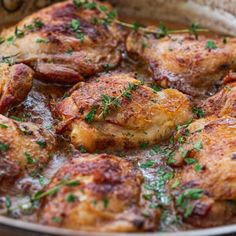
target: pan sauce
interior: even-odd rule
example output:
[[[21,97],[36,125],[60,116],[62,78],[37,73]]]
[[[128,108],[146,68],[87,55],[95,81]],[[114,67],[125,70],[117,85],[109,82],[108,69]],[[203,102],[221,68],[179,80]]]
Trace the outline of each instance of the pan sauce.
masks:
[[[165,188],[165,184],[172,175],[172,169],[166,165],[164,157],[169,148],[167,142],[147,149],[145,145],[138,150],[134,151],[125,151],[114,154],[123,158],[131,161],[141,170],[145,180],[143,187],[143,192],[144,198],[153,195],[152,200],[147,201],[143,201],[143,204],[147,204],[151,207],[157,207],[161,205],[165,209],[161,220],[160,230],[169,231],[173,231],[192,228],[182,223],[173,208],[170,196]],[[57,136],[58,144],[53,154],[52,158],[47,167],[40,176],[34,177],[28,176],[17,181],[10,191],[1,194],[1,211],[3,215],[32,222],[36,221],[35,220],[34,210],[29,202],[30,193],[38,191],[49,182],[54,173],[74,154],[78,152],[69,144],[69,140],[67,140],[62,137]],[[18,106],[10,110],[7,115],[17,117],[24,121],[29,121],[41,125],[55,133],[54,126],[57,122],[52,113],[55,103],[60,100],[68,89],[68,86],[54,85],[47,84],[34,79],[34,84],[32,89],[26,100]],[[126,55],[123,55],[124,59],[122,63],[116,70],[120,70],[129,72],[133,71],[137,71],[139,80],[144,80],[148,85],[152,83],[151,76],[143,62],[138,62],[133,60]],[[158,164],[151,168],[139,168],[149,160],[155,160]],[[10,196],[12,205],[11,212],[7,212],[5,204],[7,196]],[[26,193],[22,195],[22,190]]]
[[[163,210],[160,226],[160,231],[173,231],[190,229],[192,227],[183,223],[175,211],[173,206],[173,202],[170,195],[167,190],[165,185],[173,177],[173,169],[166,165],[165,158],[167,153],[171,150],[172,146],[169,141],[154,146],[148,149],[145,144],[139,150],[115,153],[116,155],[133,162],[141,171],[144,177],[145,181],[143,185],[143,191],[142,195],[144,199],[143,204],[147,204],[151,208],[161,207]],[[48,183],[53,175],[73,154],[77,152],[65,137],[57,136],[58,143],[52,155],[50,162],[44,171],[37,177],[28,176],[18,180],[14,186],[7,192],[0,194],[0,204],[1,214],[6,216],[33,222],[35,221],[35,215],[29,200],[32,193],[39,190]],[[56,102],[60,100],[68,89],[68,86],[54,85],[34,80],[34,84],[32,89],[26,100],[18,106],[10,110],[7,115],[17,117],[25,121],[29,121],[41,125],[53,133],[55,132],[54,127],[58,122],[52,112]],[[151,75],[146,66],[142,61],[135,61],[126,55],[122,55],[124,59],[122,63],[116,70],[128,71],[136,71],[139,79],[150,85],[152,81]],[[6,199],[11,198],[11,212],[6,209]],[[158,163],[148,168],[145,167],[146,162],[154,160]],[[153,24],[153,22],[144,21],[147,24]],[[171,27],[180,27],[171,24]]]

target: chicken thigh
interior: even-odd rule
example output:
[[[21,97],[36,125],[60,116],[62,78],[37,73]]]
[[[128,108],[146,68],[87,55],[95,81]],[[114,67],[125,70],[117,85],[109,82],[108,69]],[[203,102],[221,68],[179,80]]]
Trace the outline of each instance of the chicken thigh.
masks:
[[[0,64],[0,113],[4,113],[5,112],[11,107],[18,104],[19,103],[24,100],[24,99],[28,94],[32,87],[33,76],[34,74],[32,70],[27,66],[23,64],[19,64],[11,66],[10,66],[6,64]]]
[[[64,83],[71,84],[85,79],[86,77],[108,69],[117,65],[120,60],[123,43],[123,34],[120,29],[112,20],[116,15],[109,5],[96,2],[96,1],[81,5],[80,2],[86,1],[64,1],[66,2],[56,4],[35,13],[25,18],[15,26],[5,30],[0,35],[5,41],[0,44],[0,55],[5,56],[13,56],[13,60],[18,63],[23,62],[33,68],[36,72],[36,76],[44,80],[57,83]]]
[[[10,182],[21,176],[25,174],[34,174],[35,171],[40,171],[48,161],[50,158],[50,153],[53,149],[55,142],[54,137],[47,131],[31,123],[22,122],[18,122],[4,116],[0,115],[0,172],[1,190],[6,183],[6,182]]]
[[[131,74],[125,73],[113,73],[100,76],[92,79],[86,83],[82,82],[77,84],[73,90],[74,90],[70,96],[59,102],[56,108],[56,112],[63,121],[59,125],[58,131],[69,135],[72,143],[78,148],[82,147],[91,152],[100,149],[108,148],[109,149],[117,149],[137,147],[143,143],[153,144],[166,138],[170,135],[177,125],[188,121],[192,116],[190,103],[187,97],[179,91],[172,89],[167,89],[160,92],[156,92],[151,88],[144,85]]]
[[[185,34],[179,35],[173,35],[159,39],[155,38],[153,35],[143,35],[139,33],[131,33],[127,40],[126,46],[129,53],[138,55],[142,59],[147,62],[153,74],[154,80],[160,85],[164,87],[169,87],[176,88],[179,90],[192,96],[209,95],[213,91],[214,93],[214,87],[220,84],[222,79],[230,69],[236,69],[236,38],[229,38],[225,40],[221,37],[217,37],[199,36],[198,40],[191,36]]]
[[[236,119],[228,116],[220,117],[211,116],[203,119],[199,119],[183,129],[179,131],[177,138],[179,145],[173,157],[172,165],[180,168],[174,178],[181,182],[176,198],[176,205],[178,210],[183,214],[185,219],[193,225],[199,227],[209,227],[231,223],[236,220],[236,174],[235,170],[236,166]]]
[[[236,73],[230,73],[229,75],[225,77],[224,82],[225,80],[225,84],[223,88],[217,93],[213,96],[210,97],[206,100],[202,102],[201,107],[203,109],[206,116],[210,115],[214,115],[221,116],[228,115],[236,118]]]
[[[140,200],[141,186],[143,179],[141,173],[129,162],[114,156],[105,154],[94,155],[84,154],[85,155],[73,159],[71,162],[63,166],[55,175],[52,179],[50,184],[37,196],[42,199],[42,205],[39,212],[39,222],[44,224],[61,227],[71,228],[71,229],[104,231],[125,232],[142,231],[157,228],[159,211],[155,209],[151,211],[155,214],[149,217],[142,215],[142,209],[140,205]],[[53,194],[47,194],[56,188],[59,190]]]

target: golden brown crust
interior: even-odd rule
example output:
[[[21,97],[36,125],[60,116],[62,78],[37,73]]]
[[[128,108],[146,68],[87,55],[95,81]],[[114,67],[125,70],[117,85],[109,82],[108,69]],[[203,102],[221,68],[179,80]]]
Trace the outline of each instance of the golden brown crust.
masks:
[[[183,34],[181,35],[173,35],[161,39],[157,39],[153,36],[144,36],[138,33],[131,33],[126,42],[126,46],[129,53],[137,55],[147,61],[153,73],[153,76],[157,83],[165,87],[169,87],[176,88],[192,96],[196,96],[210,94],[211,90],[214,90],[214,86],[219,85],[223,77],[231,69],[236,69],[235,54],[236,39],[230,37],[226,44],[223,43],[223,37],[217,37],[199,36],[198,41],[192,36]],[[206,46],[208,41],[213,41],[217,48],[213,49],[207,49]]]
[[[27,66],[23,64],[19,64],[11,66],[10,66],[6,64],[1,64],[0,67],[0,113],[4,113],[5,112],[10,108],[15,105],[17,105],[25,99],[32,87],[32,84],[34,72]]]
[[[25,174],[32,174],[36,171],[40,171],[46,165],[50,158],[50,152],[54,149],[55,141],[52,135],[48,132],[31,123],[22,122],[18,122],[8,118],[0,115],[0,170],[1,168],[0,179],[1,181],[5,181],[16,180],[16,178]]]
[[[52,82],[73,84],[99,72],[105,70],[109,67],[114,67],[119,63],[121,56],[121,52],[123,41],[123,35],[118,26],[112,23],[110,26],[102,24],[92,24],[93,18],[101,19],[102,15],[97,9],[77,9],[72,0],[65,2],[56,4],[35,13],[24,19],[17,24],[18,30],[23,30],[25,26],[34,25],[35,20],[42,22],[43,25],[32,30],[24,30],[24,37],[16,38],[13,43],[4,43],[0,45],[0,55],[9,56],[16,55],[16,61],[25,63],[33,67],[36,72],[36,76],[46,81]],[[80,29],[84,36],[83,40],[76,38],[76,34],[69,24],[73,19],[80,21]],[[15,26],[2,32],[1,37],[6,38],[14,36]],[[102,3],[110,9],[110,5]],[[43,39],[43,42],[36,41]]]
[[[78,147],[83,146],[89,151],[93,151],[97,149],[112,148],[119,148],[136,147],[145,142],[153,143],[164,139],[169,136],[177,125],[185,122],[192,117],[191,109],[189,101],[187,97],[176,90],[168,89],[157,93],[149,87],[142,85],[132,74],[122,73],[113,73],[94,78],[86,83],[81,83],[77,85],[75,90],[69,97],[58,103],[56,111],[63,120],[60,126],[62,132],[68,131],[73,144]],[[102,95],[113,97],[119,97],[131,84],[136,85],[136,89],[131,91],[130,98],[122,97],[119,100],[120,103],[118,108],[110,107],[110,113],[104,118],[102,115]],[[85,122],[86,115],[96,106],[99,106],[92,122]]]
[[[213,115],[221,116],[228,115],[234,117],[236,117],[236,81],[236,75],[235,73],[231,73],[224,79],[226,83],[222,89],[217,93],[206,100],[202,102],[201,106],[205,112],[206,116]]]
[[[43,201],[42,209],[39,214],[39,221],[44,224],[74,229],[87,230],[105,231],[128,232],[145,230],[145,227],[154,227],[151,224],[145,225],[146,218],[142,216],[140,206],[139,207],[142,178],[141,174],[128,162],[111,155],[104,154],[94,155],[87,154],[74,159],[69,163],[65,165],[56,173],[51,182],[43,191],[47,191],[63,180],[76,180],[80,182],[75,186],[62,186],[55,195],[46,197]],[[68,201],[68,195],[74,195],[74,202]],[[54,222],[55,217],[61,221]]]
[[[197,201],[192,215],[189,220],[194,226],[206,227],[224,224],[231,219],[236,213],[235,203],[229,203],[236,200],[235,175],[236,161],[235,163],[236,151],[236,119],[228,116],[219,118],[214,116],[206,118],[197,120],[188,127],[190,133],[186,139],[183,145],[177,148],[174,157],[175,162],[172,164],[175,166],[181,167],[176,177],[184,188],[195,188],[202,189],[205,196]],[[195,159],[195,164],[186,164],[188,158]],[[222,215],[216,222],[216,215]],[[196,169],[196,165],[200,165],[201,169]]]

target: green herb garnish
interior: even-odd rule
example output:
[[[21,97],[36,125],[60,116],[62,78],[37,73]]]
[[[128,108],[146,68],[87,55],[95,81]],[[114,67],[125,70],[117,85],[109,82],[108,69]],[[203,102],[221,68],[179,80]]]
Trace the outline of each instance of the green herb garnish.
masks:
[[[9,150],[9,145],[2,142],[0,142],[0,153],[3,152],[5,152]]]
[[[199,118],[203,118],[205,116],[205,112],[201,109],[203,108],[194,107],[193,109],[193,113]]]
[[[46,141],[43,139],[39,139],[41,140],[37,140],[36,143],[42,148],[46,148]]]
[[[7,129],[9,127],[7,125],[3,124],[0,123],[0,128]]]
[[[156,161],[150,160],[149,160],[144,163],[140,164],[140,168],[146,169],[152,167],[155,163],[156,165]]]
[[[36,39],[36,43],[48,43],[50,41],[48,39],[38,38]]]
[[[201,141],[199,141],[194,144],[194,148],[196,151],[200,151],[203,147],[203,145]]]
[[[212,49],[216,49],[217,47],[216,43],[214,41],[210,40],[208,40],[206,44],[205,48],[211,50]]]

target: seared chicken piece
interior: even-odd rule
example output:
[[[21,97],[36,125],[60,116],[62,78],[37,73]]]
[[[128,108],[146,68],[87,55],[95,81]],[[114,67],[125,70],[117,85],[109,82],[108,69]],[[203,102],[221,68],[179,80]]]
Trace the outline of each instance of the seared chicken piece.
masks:
[[[34,74],[32,70],[27,66],[23,64],[19,64],[11,66],[10,66],[6,64],[0,64],[0,113],[4,113],[5,112],[11,107],[20,103],[28,94],[32,87],[33,74]]]
[[[50,153],[53,149],[55,141],[52,135],[47,131],[40,128],[32,123],[18,122],[1,115],[0,116],[0,174],[1,188],[3,188],[3,184],[6,184],[6,182],[13,181],[24,174],[32,174],[36,171],[40,171],[48,161],[50,158]]]
[[[143,35],[136,33],[131,33],[127,40],[126,46],[129,53],[138,55],[142,59],[147,62],[153,74],[154,80],[160,85],[164,87],[169,87],[176,88],[179,90],[192,96],[206,95],[211,94],[211,90],[214,91],[214,87],[221,83],[221,80],[226,73],[231,69],[236,69],[236,38],[228,38],[226,43],[222,42],[224,41],[222,37],[214,38],[210,38],[206,36],[199,36],[198,41],[192,36],[183,34],[181,35],[174,35],[160,39],[158,39],[151,35]]]
[[[185,218],[192,224],[199,227],[207,227],[225,224],[236,220],[236,174],[235,170],[236,166],[236,119],[228,116],[220,118],[212,116],[207,118],[198,120],[191,124],[178,134],[178,140],[181,144],[174,155],[172,162],[174,166],[181,167],[176,177],[181,182],[181,194],[176,199],[176,204],[180,212],[184,213]]]
[[[155,215],[147,217],[142,215],[142,210],[140,203],[141,184],[143,180],[140,172],[134,168],[130,162],[124,160],[114,156],[105,154],[93,155],[87,154],[74,159],[68,164],[64,165],[55,175],[52,179],[50,184],[43,190],[41,197],[59,185],[58,191],[54,194],[46,195],[43,200],[41,209],[39,213],[39,222],[43,224],[74,229],[87,230],[124,232],[143,231],[157,228],[159,211],[157,210],[152,211]]]
[[[160,92],[156,92],[152,89],[141,84],[132,74],[124,73],[113,73],[94,78],[87,82],[78,83],[75,87],[71,95],[60,102],[56,108],[56,112],[63,121],[59,126],[59,132],[64,132],[69,134],[72,143],[77,147],[82,147],[91,152],[97,149],[102,149],[106,148],[117,149],[137,147],[142,143],[147,143],[151,144],[163,140],[169,136],[178,124],[181,124],[189,120],[192,116],[190,104],[188,98],[179,91],[172,89],[167,89]]]
[[[236,73],[230,73],[225,79],[226,84],[225,85],[222,90],[221,90],[213,96],[202,102],[201,106],[203,109],[206,115],[214,115],[221,116],[228,115],[236,118]]]
[[[112,12],[110,5],[104,4],[99,8],[103,10],[102,14],[99,10],[87,6],[85,10],[84,7],[78,7],[70,0],[65,2],[56,4],[35,13],[24,19],[15,26],[8,29],[4,30],[0,36],[6,40],[0,46],[0,55],[7,56],[15,55],[15,62],[23,62],[32,67],[36,72],[36,76],[47,81],[59,83],[66,83],[71,84],[83,80],[87,77],[101,71],[106,70],[117,65],[121,57],[121,50],[123,47],[123,34],[115,23],[108,24],[112,20],[104,16],[105,8],[107,13]]]

